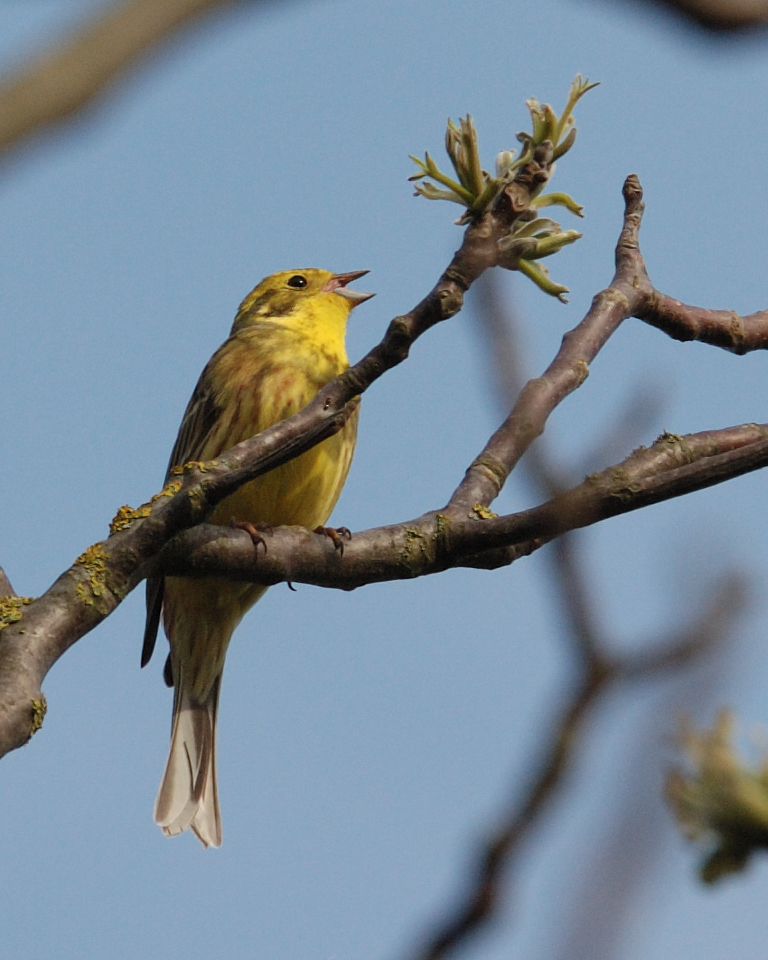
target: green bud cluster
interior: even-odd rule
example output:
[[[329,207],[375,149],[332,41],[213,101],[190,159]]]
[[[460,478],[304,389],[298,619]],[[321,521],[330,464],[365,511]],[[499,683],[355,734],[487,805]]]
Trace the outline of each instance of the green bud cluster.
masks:
[[[723,710],[711,730],[698,732],[686,724],[680,737],[689,759],[689,771],[674,770],[667,779],[666,793],[681,829],[688,838],[703,845],[707,851],[699,873],[704,882],[711,883],[725,875],[743,870],[754,851],[768,847],[768,758],[764,758],[757,768],[747,768],[736,754],[732,745],[734,723],[731,715]]]
[[[411,156],[419,171],[408,179],[416,182],[415,193],[428,199],[449,201],[463,206],[466,210],[455,223],[465,224],[483,215],[526,165],[536,160],[546,159],[549,177],[554,171],[554,162],[570,150],[576,139],[573,109],[584,94],[597,85],[578,75],[575,79],[563,112],[558,116],[548,104],[541,104],[534,98],[527,101],[532,123],[532,132],[519,132],[517,138],[523,146],[519,156],[512,150],[501,150],[496,159],[494,175],[483,169],[480,162],[477,133],[472,116],[460,118],[458,126],[449,118],[447,125],[445,147],[455,173],[455,178],[442,172],[428,152],[423,160]],[[542,193],[547,177],[530,187],[531,205],[516,217],[508,234],[499,241],[499,266],[522,272],[545,292],[564,301],[567,288],[550,280],[547,269],[538,262],[581,237],[576,230],[563,230],[557,222],[547,217],[538,217],[538,209],[559,205],[578,216],[584,215],[581,207],[566,193]]]

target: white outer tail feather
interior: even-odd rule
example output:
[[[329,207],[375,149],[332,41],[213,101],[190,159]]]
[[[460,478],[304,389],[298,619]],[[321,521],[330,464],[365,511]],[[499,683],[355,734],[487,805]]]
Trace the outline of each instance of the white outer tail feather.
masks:
[[[195,701],[185,690],[182,676],[177,679],[170,750],[164,774],[155,804],[154,818],[167,836],[176,836],[190,827],[204,846],[220,847],[222,836],[216,777],[216,726],[221,676],[217,677],[205,702]]]

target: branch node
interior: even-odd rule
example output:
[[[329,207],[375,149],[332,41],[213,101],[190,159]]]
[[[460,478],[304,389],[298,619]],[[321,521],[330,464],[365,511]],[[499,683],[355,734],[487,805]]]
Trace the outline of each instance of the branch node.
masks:
[[[508,472],[505,467],[498,459],[487,453],[482,453],[472,462],[467,470],[467,474],[474,472],[478,472],[488,479],[496,488],[496,494],[501,490],[508,476]]]

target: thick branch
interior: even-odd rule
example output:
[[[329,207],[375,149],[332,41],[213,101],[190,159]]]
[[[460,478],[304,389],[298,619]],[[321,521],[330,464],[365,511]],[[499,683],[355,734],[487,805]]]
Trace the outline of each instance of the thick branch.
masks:
[[[0,83],[0,152],[6,151],[40,129],[67,118],[91,103],[108,89],[115,80],[187,24],[217,7],[232,6],[232,0],[124,0],[92,20],[64,42],[56,44]]]
[[[720,483],[768,465],[768,425],[746,425],[684,436],[664,434],[650,449],[640,448],[626,460],[586,479],[583,483],[537,507],[497,518],[451,519],[435,511],[406,522],[355,533],[340,555],[327,540],[299,527],[276,528],[268,539],[267,553],[257,553],[249,536],[242,531],[202,524],[171,542],[159,555],[150,572],[189,577],[218,576],[229,579],[271,584],[293,582],[350,590],[366,584],[429,575],[457,566],[494,567],[508,564],[566,532]]]

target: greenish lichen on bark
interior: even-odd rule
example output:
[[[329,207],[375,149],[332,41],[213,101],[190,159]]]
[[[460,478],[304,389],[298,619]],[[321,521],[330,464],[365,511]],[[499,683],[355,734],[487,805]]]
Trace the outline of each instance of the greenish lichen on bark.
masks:
[[[0,630],[3,630],[11,624],[20,621],[23,615],[22,607],[31,603],[34,598],[15,596],[0,597]]]
[[[101,542],[88,547],[86,551],[77,558],[75,565],[83,568],[87,577],[87,581],[80,581],[76,587],[77,596],[85,605],[92,606],[98,598],[104,596],[107,591],[107,567],[108,559]]]
[[[36,732],[42,728],[44,719],[47,712],[47,700],[42,693],[40,698],[31,700],[32,712],[32,716],[29,734],[29,740],[33,737]]]

